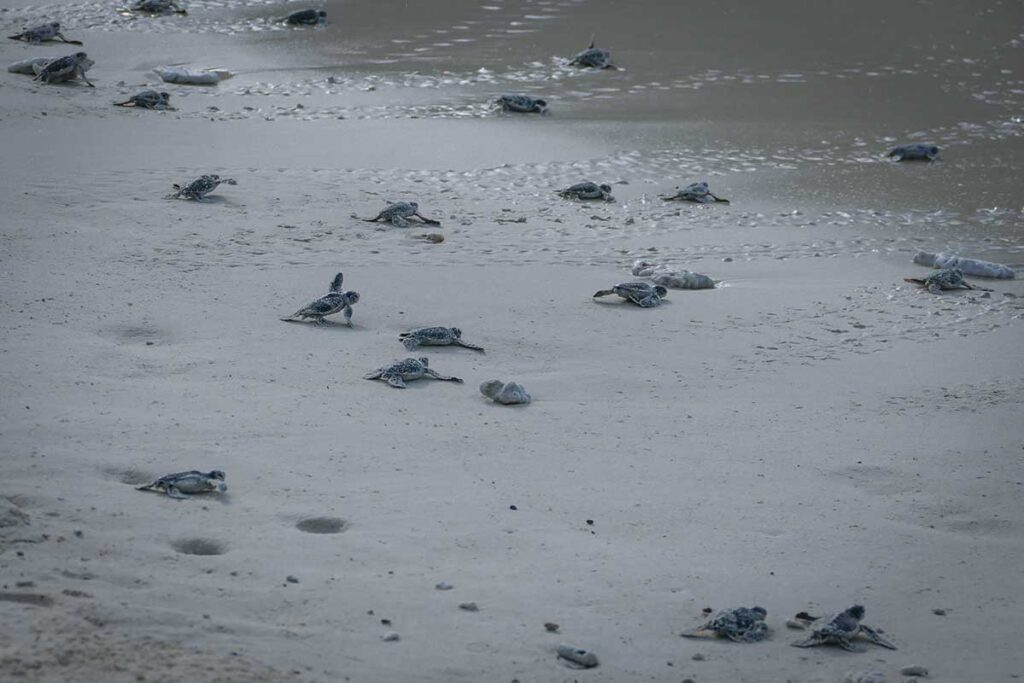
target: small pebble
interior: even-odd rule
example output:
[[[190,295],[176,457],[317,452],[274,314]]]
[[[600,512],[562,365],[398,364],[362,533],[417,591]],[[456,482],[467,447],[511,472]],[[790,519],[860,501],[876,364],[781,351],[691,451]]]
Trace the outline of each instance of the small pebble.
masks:
[[[945,616],[948,612],[944,609],[940,608],[932,609],[932,613],[939,616]]]
[[[475,612],[479,611],[478,605],[474,602],[467,602],[465,603],[460,603],[458,606],[460,609],[471,612]]]
[[[516,505],[511,505],[510,504],[509,509],[514,511],[518,509]]]
[[[681,683],[696,683],[694,679],[690,678],[684,678]]]
[[[443,591],[451,590],[455,587],[451,584],[443,581],[436,584],[435,589]]]
[[[691,659],[694,661],[703,661],[705,660],[705,656],[700,653],[696,653],[692,655]]]
[[[598,666],[598,659],[594,653],[582,648],[564,644],[558,646],[557,651],[558,657],[564,659],[580,668],[592,668]]]
[[[594,524],[594,520],[592,519],[587,519],[586,522],[587,525],[592,525]]]
[[[555,633],[558,632],[560,627],[559,624],[551,622],[545,622],[544,626],[547,632]]]
[[[295,584],[299,583],[299,579],[292,575],[290,575],[286,577],[286,582]]]
[[[850,671],[844,677],[842,683],[886,683],[886,679],[884,673],[877,671]]]
[[[389,626],[393,623],[390,619],[385,618],[380,620],[382,625]]]
[[[400,641],[400,636],[397,632],[391,631],[382,636],[382,640],[386,642]]]
[[[922,666],[907,666],[900,669],[900,674],[915,677],[928,677],[929,673],[928,669]]]

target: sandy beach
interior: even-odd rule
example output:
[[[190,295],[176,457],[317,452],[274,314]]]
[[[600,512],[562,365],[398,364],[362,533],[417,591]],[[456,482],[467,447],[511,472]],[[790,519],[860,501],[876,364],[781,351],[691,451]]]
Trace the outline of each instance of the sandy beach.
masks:
[[[967,278],[978,289],[931,294],[903,280],[933,272],[911,260],[919,249],[1024,266],[1023,12],[1011,2],[983,9],[949,0],[903,5],[781,2],[773,11],[745,2],[624,8],[608,1],[328,2],[325,27],[289,29],[279,20],[300,3],[193,1],[186,16],[134,17],[111,1],[32,5],[16,0],[0,12],[4,36],[53,19],[85,47],[3,41],[0,62],[88,51],[90,82],[47,85],[8,71],[0,74],[0,137],[5,145],[0,201],[0,681],[604,682],[643,681],[840,683],[848,673],[875,671],[898,683],[906,666],[924,666],[934,681],[996,683],[1024,677],[1023,631],[1024,453],[1023,281]],[[785,625],[796,613],[827,614],[857,604],[899,649],[790,648],[809,633]],[[670,290],[664,304],[648,310],[591,293],[628,280],[638,258],[709,274],[719,285],[707,291]],[[680,638],[711,610],[757,605],[767,609],[768,638],[755,643]],[[337,271],[359,296],[352,327],[278,321],[326,290]],[[187,469],[226,471],[227,492],[176,500],[135,486]],[[410,355],[464,384],[420,380],[399,391],[362,375]],[[456,326],[486,353],[455,347],[402,348],[398,333],[426,325]],[[151,69],[167,64],[230,69],[234,76],[212,87],[162,84]],[[593,33],[623,69],[590,73],[566,65]],[[413,201],[441,227],[363,222],[397,200]],[[236,179],[201,202],[166,199],[173,187],[209,172]],[[550,116],[503,116],[490,103],[506,91],[547,98]],[[490,378],[520,382],[534,397],[530,406],[499,406],[477,391]],[[658,196],[704,179],[731,204],[664,203]],[[883,154],[901,142],[933,142],[943,149],[936,163],[891,163]],[[555,192],[582,179],[611,184],[615,203],[567,201]],[[175,112],[113,107],[145,87],[169,91]],[[555,654],[561,643],[593,650],[600,666],[575,670]]]

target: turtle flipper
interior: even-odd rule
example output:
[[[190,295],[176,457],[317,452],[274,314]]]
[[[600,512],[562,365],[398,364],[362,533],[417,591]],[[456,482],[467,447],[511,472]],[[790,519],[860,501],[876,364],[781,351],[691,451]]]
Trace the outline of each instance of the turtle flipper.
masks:
[[[607,289],[609,290],[600,290],[596,292],[592,295],[592,298],[602,297],[614,294],[613,290]]]
[[[896,650],[897,648],[895,645],[882,636],[874,629],[868,626],[861,624],[860,627],[860,635],[873,643],[889,649]]]
[[[712,197],[716,203],[724,203],[729,204],[730,200],[723,198],[718,197],[710,192],[709,191],[708,196]]]
[[[353,310],[351,305],[346,305],[343,310],[343,316],[345,319],[346,323],[349,327],[353,326],[351,321],[353,314]]]
[[[706,638],[712,635],[713,631],[709,627],[707,623],[697,628],[682,632],[679,636],[689,638]]]
[[[817,635],[812,635],[804,639],[792,642],[791,646],[802,648],[808,648],[818,646],[824,644],[825,641]]]
[[[469,343],[457,338],[453,341],[456,345],[481,352],[485,352],[484,348],[473,344]]]
[[[441,225],[440,221],[435,220],[427,218],[417,212],[413,214],[422,220],[424,224],[439,226]]]
[[[836,638],[831,641],[848,652],[860,653],[865,651],[865,649],[856,645],[846,638]]]
[[[449,381],[457,383],[463,383],[463,380],[460,378],[449,376],[441,375],[435,371],[429,368],[425,368],[425,375],[437,380],[442,381]]]
[[[179,491],[176,487],[172,485],[168,485],[165,490],[167,495],[172,498],[176,499],[181,500],[189,498],[189,496]]]
[[[400,375],[383,375],[379,378],[385,380],[391,387],[403,389],[407,387],[406,383]]]

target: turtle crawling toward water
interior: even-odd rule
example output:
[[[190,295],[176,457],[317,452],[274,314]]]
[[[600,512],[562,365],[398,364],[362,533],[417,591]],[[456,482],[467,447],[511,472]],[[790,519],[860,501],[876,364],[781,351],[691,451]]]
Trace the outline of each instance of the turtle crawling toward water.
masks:
[[[710,192],[708,182],[696,182],[684,187],[676,188],[675,194],[661,197],[663,201],[684,201],[704,204],[713,203],[730,203],[728,199],[721,198]]]
[[[316,25],[326,22],[326,12],[323,10],[306,9],[290,13],[285,19],[286,23],[293,25]]]
[[[420,346],[456,345],[478,351],[485,351],[482,347],[465,342],[461,338],[462,333],[460,329],[455,327],[442,327],[438,326],[413,329],[399,334],[400,339],[407,350],[411,351]]]
[[[168,198],[176,198],[181,197],[197,201],[203,201],[205,197],[221,184],[238,185],[234,179],[226,178],[222,178],[216,174],[206,174],[184,186],[177,184],[172,185],[177,191]]]
[[[440,221],[429,219],[421,215],[418,211],[418,202],[394,202],[385,207],[378,215],[370,219],[361,219],[367,222],[388,222],[397,227],[408,227],[410,218],[415,217],[419,218],[423,223],[430,225],[440,225]]]
[[[522,113],[534,113],[547,114],[547,104],[545,100],[521,94],[514,94],[512,95],[502,95],[495,101],[504,112]]]
[[[158,92],[154,90],[145,90],[134,95],[126,101],[113,103],[117,106],[141,108],[155,110],[174,110],[169,104],[170,93],[164,92]]]
[[[805,639],[791,643],[793,646],[805,648],[821,645],[832,644],[837,645],[848,651],[857,652],[864,651],[852,643],[853,639],[859,636],[873,643],[889,649],[896,650],[896,646],[880,635],[875,629],[860,623],[865,613],[864,607],[860,605],[854,605],[843,611],[820,618],[814,619],[813,617],[803,618],[804,615],[797,615],[804,621],[811,620],[811,635]]]
[[[325,323],[325,316],[343,312],[346,324],[351,327],[351,320],[353,313],[352,306],[358,302],[360,297],[356,291],[342,291],[343,273],[339,272],[333,279],[328,293],[300,309],[290,316],[280,320],[288,322],[297,322],[311,317],[316,325],[321,325]]]
[[[634,281],[634,282],[616,284],[613,288],[599,291],[594,294],[593,299],[614,294],[638,306],[648,308],[660,305],[668,292],[665,287],[644,282]]]
[[[963,273],[959,268],[945,268],[937,271],[924,278],[904,278],[905,281],[922,287],[933,294],[939,294],[945,290],[951,290],[962,289],[988,291],[992,290],[972,285],[965,281]]]
[[[211,492],[225,492],[227,488],[225,481],[225,472],[218,470],[213,470],[209,472],[194,471],[181,472],[162,476],[151,483],[137,488],[137,490],[143,490],[162,491],[172,498],[181,499],[187,498],[192,494]]]
[[[187,11],[179,6],[175,0],[137,0],[129,9],[134,12],[157,15],[170,14],[174,13],[183,15],[187,15]]]
[[[618,69],[611,61],[611,54],[609,50],[595,47],[594,39],[592,39],[588,48],[576,54],[569,63],[570,66],[601,69]]]
[[[613,202],[615,201],[611,194],[611,186],[607,184],[603,184],[599,185],[589,181],[578,183],[558,192],[558,195],[567,199],[590,200],[602,200],[608,202]]]
[[[441,381],[449,381],[462,384],[462,379],[455,377],[443,376],[428,367],[429,360],[425,357],[419,358],[408,358],[395,361],[363,376],[365,380],[381,380],[396,388],[406,388],[406,382],[427,377]]]
[[[937,146],[929,144],[915,143],[895,147],[888,152],[886,156],[897,161],[932,161],[937,158],[940,150]]]
[[[49,84],[65,82],[78,78],[82,78],[90,88],[95,86],[85,77],[85,72],[93,66],[95,62],[87,56],[86,52],[79,52],[74,54],[58,58],[50,61],[43,66],[32,66],[36,73],[34,80]]]
[[[705,623],[697,628],[682,633],[682,637],[695,638],[712,636],[717,637],[727,638],[736,642],[754,642],[762,640],[768,635],[768,629],[765,622],[766,614],[766,609],[756,606],[751,608],[741,607],[723,610],[716,613]]]
[[[51,40],[58,39],[63,42],[76,45],[82,45],[83,43],[77,40],[68,40],[61,34],[59,21],[45,24],[28,29],[19,34],[9,36],[10,39],[23,41],[32,44],[36,44]]]

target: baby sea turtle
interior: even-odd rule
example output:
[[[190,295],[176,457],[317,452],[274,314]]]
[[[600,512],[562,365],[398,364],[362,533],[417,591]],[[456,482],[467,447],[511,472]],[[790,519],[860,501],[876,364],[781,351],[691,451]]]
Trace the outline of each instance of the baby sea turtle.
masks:
[[[137,490],[143,490],[162,491],[172,498],[181,499],[188,498],[190,494],[209,492],[225,492],[227,488],[225,481],[225,472],[218,470],[213,470],[209,472],[194,471],[181,472],[162,476],[151,483],[137,488]]]
[[[683,637],[695,638],[713,636],[727,638],[736,642],[754,642],[762,640],[768,635],[768,629],[765,622],[766,614],[766,609],[756,606],[751,608],[743,607],[722,610],[713,615],[707,622],[695,629],[681,633]]]
[[[364,375],[364,379],[373,380],[379,379],[396,388],[406,388],[406,382],[426,377],[442,381],[448,381],[462,383],[462,378],[443,376],[428,367],[428,360],[425,356],[420,358],[408,358],[401,360],[397,360],[370,373]]]
[[[864,607],[860,605],[854,605],[843,611],[813,620],[811,626],[811,635],[805,639],[791,643],[793,646],[805,648],[819,645],[832,644],[837,645],[848,651],[857,652],[863,651],[851,642],[854,638],[859,636],[888,649],[897,649],[893,644],[881,636],[875,629],[860,623],[865,613]]]
[[[514,95],[501,95],[496,102],[503,111],[519,113],[535,113],[547,114],[547,104],[545,100],[531,97],[526,95],[518,94]]]
[[[35,79],[50,84],[64,82],[79,77],[86,82],[89,87],[94,87],[84,74],[95,62],[89,58],[85,52],[79,52],[72,55],[68,55],[51,61],[44,66],[37,68]]]
[[[435,220],[424,217],[418,212],[418,202],[396,202],[390,204],[386,207],[375,217],[371,219],[361,219],[367,222],[375,222],[379,221],[391,223],[397,227],[407,227],[409,223],[408,219],[414,216],[418,218],[424,223],[430,225],[440,225],[440,222]]]
[[[522,386],[515,382],[510,382],[506,383],[497,379],[493,379],[483,382],[479,387],[482,394],[496,403],[506,405],[523,404],[527,404],[532,401],[532,397]]]
[[[296,318],[302,319],[313,318],[316,325],[325,324],[324,317],[342,311],[347,325],[351,326],[352,306],[359,301],[359,293],[352,291],[342,291],[343,274],[339,272],[333,279],[328,293],[307,305],[290,316],[280,320],[294,323]]]
[[[407,332],[400,333],[399,337],[406,349],[411,351],[420,346],[447,345],[455,345],[483,352],[483,348],[461,340],[462,331],[455,327],[438,327],[417,328]]]
[[[729,200],[718,197],[710,192],[708,183],[704,182],[696,182],[681,188],[676,187],[676,193],[673,195],[660,197],[666,201],[685,201],[705,204],[710,203],[729,203]]]
[[[238,185],[234,179],[226,178],[222,178],[216,174],[203,175],[199,178],[184,186],[177,184],[172,185],[177,191],[168,198],[175,198],[182,197],[197,201],[201,201],[211,192],[221,184]]]
[[[576,54],[569,63],[570,66],[589,68],[606,69],[618,69],[611,61],[611,53],[607,49],[596,48],[593,38],[588,48]]]
[[[602,200],[608,202],[613,202],[615,201],[611,194],[611,186],[606,184],[599,185],[589,181],[578,183],[558,192],[559,196],[569,199],[590,200]]]
[[[169,104],[170,95],[166,92],[159,92],[152,90],[146,90],[132,96],[128,101],[114,103],[116,106],[133,107],[157,110],[172,110]]]
[[[593,296],[595,298],[615,294],[624,299],[641,307],[657,307],[667,295],[667,289],[659,285],[653,286],[645,282],[634,281],[615,285],[613,288],[596,292]]]
[[[179,6],[175,0],[138,0],[129,9],[135,12],[145,13],[157,15],[177,13],[183,15],[187,15],[187,11]]]
[[[47,41],[58,39],[66,43],[77,45],[82,45],[83,43],[77,40],[68,40],[61,34],[59,22],[52,22],[24,30],[21,34],[9,36],[10,39],[18,40],[22,40],[28,43],[36,44]]]
[[[933,161],[939,155],[939,149],[936,145],[916,143],[898,146],[889,151],[887,156],[897,161]]]
[[[938,294],[945,290],[966,289],[970,290],[993,291],[989,289],[972,285],[965,281],[963,273],[959,268],[945,268],[937,271],[924,278],[905,278],[905,281],[922,287],[934,294]]]
[[[286,17],[285,22],[291,25],[315,25],[326,22],[326,12],[323,10],[306,9],[293,12]]]

